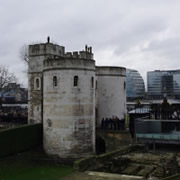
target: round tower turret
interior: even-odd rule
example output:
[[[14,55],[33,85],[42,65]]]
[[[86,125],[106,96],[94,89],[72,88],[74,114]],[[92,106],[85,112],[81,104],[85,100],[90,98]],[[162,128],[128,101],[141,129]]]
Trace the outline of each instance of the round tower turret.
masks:
[[[94,152],[95,146],[95,79],[95,61],[91,59],[87,58],[81,58],[77,51],[73,55],[69,53],[63,58],[58,58],[48,59],[44,60],[44,68],[43,75],[44,73],[43,92],[43,112],[44,144],[44,148],[47,153],[57,155],[61,158],[76,158],[83,157],[90,154]]]
[[[97,125],[100,126],[102,118],[112,118],[112,116],[116,116],[121,119],[125,118],[126,108],[126,68],[120,67],[100,66],[102,67],[96,67],[96,73],[98,81],[97,89],[98,89],[98,116],[98,120]]]

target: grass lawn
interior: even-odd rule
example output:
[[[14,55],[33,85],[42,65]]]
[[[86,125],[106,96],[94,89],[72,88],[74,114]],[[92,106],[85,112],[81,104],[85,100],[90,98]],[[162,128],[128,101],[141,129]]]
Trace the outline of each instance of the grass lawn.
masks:
[[[27,152],[29,153],[22,154],[19,156],[14,156],[0,159],[0,180],[59,180],[63,177],[72,173],[73,171],[73,167],[71,166],[66,166],[56,163],[52,160],[46,160],[46,156],[40,152]],[[40,158],[37,158],[37,154],[38,156]]]
[[[0,180],[45,180],[60,180],[63,176],[71,174],[73,172],[73,168],[68,166],[64,166],[53,163],[41,162],[23,160],[19,160],[15,159],[17,160],[6,160],[0,161]]]

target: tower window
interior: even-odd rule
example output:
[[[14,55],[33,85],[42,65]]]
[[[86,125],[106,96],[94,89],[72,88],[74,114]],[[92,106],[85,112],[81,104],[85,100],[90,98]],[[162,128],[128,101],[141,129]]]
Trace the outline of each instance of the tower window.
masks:
[[[40,78],[38,77],[39,78],[35,78],[34,81],[34,89],[36,90],[40,90]]]
[[[78,76],[74,76],[74,87],[77,87],[78,85]]]
[[[126,82],[124,80],[124,90],[126,90]]]
[[[94,77],[91,77],[91,88],[94,88]]]
[[[57,87],[57,76],[53,76],[53,87]]]
[[[40,87],[39,83],[39,79],[36,79],[36,88],[38,89]]]

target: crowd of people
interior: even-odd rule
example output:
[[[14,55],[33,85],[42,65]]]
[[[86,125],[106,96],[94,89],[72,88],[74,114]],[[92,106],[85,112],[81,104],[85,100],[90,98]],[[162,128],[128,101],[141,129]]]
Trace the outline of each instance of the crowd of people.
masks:
[[[2,107],[0,110],[0,122],[9,122],[14,123],[12,122],[17,123],[27,123],[27,116],[28,118],[27,112],[27,108],[15,107]]]
[[[102,118],[101,125],[101,129],[108,130],[125,130],[125,119],[120,119],[116,116],[111,117],[113,118]]]

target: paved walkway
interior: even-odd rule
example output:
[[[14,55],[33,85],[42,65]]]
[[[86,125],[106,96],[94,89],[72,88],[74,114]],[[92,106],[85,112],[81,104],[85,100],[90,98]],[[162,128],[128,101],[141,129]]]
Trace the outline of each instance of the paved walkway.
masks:
[[[64,178],[61,180],[143,180],[143,178],[141,177],[129,176],[116,174],[106,173],[99,172],[95,172],[89,171],[91,172],[76,172],[71,175]]]

